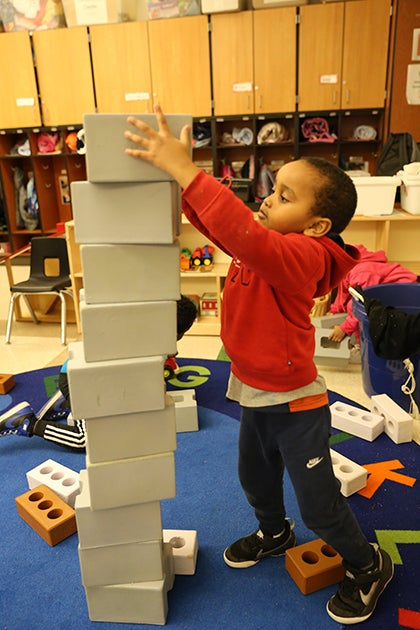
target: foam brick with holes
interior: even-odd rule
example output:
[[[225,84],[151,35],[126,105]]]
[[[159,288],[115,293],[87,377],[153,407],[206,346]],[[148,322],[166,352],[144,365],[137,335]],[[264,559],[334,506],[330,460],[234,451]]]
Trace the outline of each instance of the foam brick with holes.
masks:
[[[330,450],[334,474],[341,484],[341,492],[343,496],[348,497],[366,486],[367,478],[367,469],[339,453],[331,449]]]
[[[174,571],[176,575],[194,575],[196,568],[197,557],[198,551],[198,546],[197,531],[193,530],[172,530],[163,529],[163,541],[171,545],[174,562]]]
[[[412,441],[413,427],[413,418],[386,394],[371,396],[371,411],[384,417],[384,432],[397,444],[408,442]]]
[[[285,567],[288,572],[299,588],[302,593],[306,595],[330,585],[340,582],[344,576],[344,569],[342,565],[342,558],[332,547],[328,545],[321,539],[317,539],[296,547],[286,550]]]
[[[79,473],[78,473],[51,459],[48,459],[36,467],[26,473],[29,490],[43,484],[47,486],[53,490],[62,500],[72,507],[74,507],[76,497],[80,492]]]
[[[384,429],[384,420],[382,416],[367,411],[343,402],[337,401],[330,406],[332,422],[332,427],[344,431],[368,441],[372,441],[382,433]]]

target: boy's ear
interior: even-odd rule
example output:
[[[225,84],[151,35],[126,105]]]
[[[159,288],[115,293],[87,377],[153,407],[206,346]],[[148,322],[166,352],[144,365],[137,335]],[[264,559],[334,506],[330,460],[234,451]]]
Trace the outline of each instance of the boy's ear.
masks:
[[[327,234],[331,230],[332,222],[330,218],[324,217],[316,217],[310,226],[304,230],[303,234],[313,237],[318,238]]]

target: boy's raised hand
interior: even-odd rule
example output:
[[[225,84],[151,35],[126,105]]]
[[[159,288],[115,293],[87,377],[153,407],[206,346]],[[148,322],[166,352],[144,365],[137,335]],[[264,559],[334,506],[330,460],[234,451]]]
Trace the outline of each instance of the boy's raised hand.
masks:
[[[158,126],[158,132],[142,121],[130,116],[127,120],[134,128],[140,131],[142,135],[137,134],[133,131],[125,131],[124,136],[142,148],[125,148],[125,153],[135,158],[142,159],[167,172],[174,177],[183,188],[189,184],[199,171],[198,167],[193,163],[190,157],[190,139],[191,129],[188,125],[183,127],[179,140],[173,136],[169,129],[165,116],[160,106],[156,105],[155,110]]]

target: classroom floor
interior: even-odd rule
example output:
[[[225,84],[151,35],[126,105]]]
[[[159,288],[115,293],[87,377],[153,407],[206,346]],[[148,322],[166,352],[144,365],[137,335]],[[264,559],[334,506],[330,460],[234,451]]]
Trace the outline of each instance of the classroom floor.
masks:
[[[11,344],[5,344],[5,335],[10,293],[5,267],[0,265],[0,373],[7,374],[14,374],[33,370],[55,365],[60,366],[67,357],[66,347],[62,346],[60,340],[60,324],[41,323],[37,325],[30,322],[13,322],[11,340]],[[319,371],[326,379],[328,388],[356,402],[369,407],[369,398],[363,391],[360,365],[352,364],[343,369],[329,366],[319,366]],[[216,359],[222,346],[220,338],[211,336],[198,336],[186,335],[178,344],[179,356],[189,358]],[[15,266],[13,270],[15,283],[28,278],[29,268],[25,266]],[[68,324],[67,329],[67,343],[81,340],[81,336],[77,332],[75,324]]]

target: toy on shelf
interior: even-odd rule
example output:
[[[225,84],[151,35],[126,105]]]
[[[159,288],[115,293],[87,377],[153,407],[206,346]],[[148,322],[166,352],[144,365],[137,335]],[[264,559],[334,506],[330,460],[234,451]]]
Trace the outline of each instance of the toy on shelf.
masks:
[[[191,267],[191,251],[187,248],[182,248],[180,256],[180,271],[189,271]]]
[[[182,248],[180,256],[180,270],[183,271],[197,270],[204,271],[210,271],[213,266],[213,257],[214,247],[206,244],[202,247],[197,247],[192,252],[187,248]]]
[[[176,374],[179,368],[178,364],[177,364],[175,359],[175,355],[171,355],[166,358],[166,359],[164,363],[164,377],[165,381],[169,380],[175,377]]]
[[[213,257],[214,247],[205,244],[202,248],[196,248],[193,252],[191,256],[191,260],[192,266],[197,267],[203,266],[208,267],[213,264]]]

